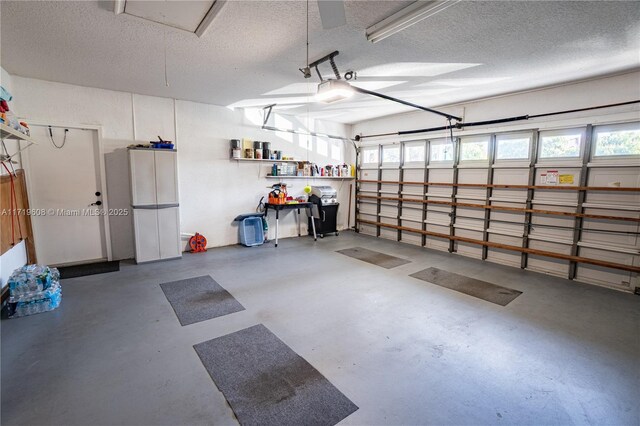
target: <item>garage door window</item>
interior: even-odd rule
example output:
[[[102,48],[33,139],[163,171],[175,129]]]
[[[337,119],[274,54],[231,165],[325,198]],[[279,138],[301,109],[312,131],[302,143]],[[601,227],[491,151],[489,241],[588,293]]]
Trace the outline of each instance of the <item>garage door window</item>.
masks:
[[[464,137],[461,142],[460,149],[460,161],[488,161],[489,136],[484,137],[468,139]]]
[[[370,147],[362,149],[362,162],[364,167],[377,167],[378,163],[378,152],[379,148],[377,147]]]
[[[584,138],[584,130],[578,129],[573,130],[546,132],[541,132],[540,139],[539,159],[558,158],[579,158],[581,153],[582,146]]]
[[[517,135],[497,135],[496,140],[496,160],[525,160],[529,159],[529,154],[531,139],[531,135],[524,135],[521,134]]]
[[[450,141],[444,140],[439,141],[431,141],[430,152],[430,162],[453,162],[453,145]]]
[[[599,157],[626,156],[640,156],[640,123],[631,123],[622,125],[597,127],[595,129],[595,149],[594,156]]]
[[[426,146],[424,142],[407,142],[404,146],[404,164],[422,164],[425,160]]]
[[[400,162],[400,145],[388,145],[383,147],[382,160],[382,164],[387,166],[392,165],[398,165]]]

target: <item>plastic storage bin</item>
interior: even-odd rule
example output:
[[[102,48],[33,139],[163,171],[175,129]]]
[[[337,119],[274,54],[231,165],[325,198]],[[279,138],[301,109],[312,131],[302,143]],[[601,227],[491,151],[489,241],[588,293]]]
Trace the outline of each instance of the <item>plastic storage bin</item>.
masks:
[[[263,226],[261,217],[249,217],[242,220],[240,224],[239,230],[240,234],[240,243],[248,247],[253,246],[262,245],[264,241],[264,237]]]

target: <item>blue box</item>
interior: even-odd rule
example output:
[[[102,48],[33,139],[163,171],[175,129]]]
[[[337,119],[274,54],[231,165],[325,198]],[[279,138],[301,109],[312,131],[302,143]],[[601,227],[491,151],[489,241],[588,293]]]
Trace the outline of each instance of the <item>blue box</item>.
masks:
[[[262,219],[261,217],[249,217],[242,220],[240,224],[239,230],[240,236],[240,243],[248,247],[262,245],[264,242],[264,235]]]

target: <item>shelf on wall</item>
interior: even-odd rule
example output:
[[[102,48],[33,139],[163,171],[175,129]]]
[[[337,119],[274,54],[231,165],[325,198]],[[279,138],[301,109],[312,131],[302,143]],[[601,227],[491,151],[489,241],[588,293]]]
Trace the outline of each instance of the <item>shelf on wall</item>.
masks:
[[[33,143],[37,143],[31,137],[16,130],[4,124],[0,124],[0,139],[17,139],[27,141]]]
[[[354,177],[349,176],[347,177],[343,177],[321,176],[277,176],[267,175],[266,178],[271,179],[323,179],[346,180],[351,180],[356,178]]]
[[[263,159],[241,158],[231,158],[230,160],[234,161],[243,162],[256,162],[277,163],[296,163],[301,162],[306,160],[277,160]]]

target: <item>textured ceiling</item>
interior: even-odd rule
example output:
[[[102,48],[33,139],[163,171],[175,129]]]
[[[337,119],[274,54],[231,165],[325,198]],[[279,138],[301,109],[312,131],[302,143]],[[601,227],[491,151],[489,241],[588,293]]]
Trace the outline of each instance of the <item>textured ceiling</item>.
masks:
[[[361,95],[328,106],[310,102],[318,76],[305,80],[297,69],[305,65],[305,1],[228,1],[208,32],[202,37],[124,14],[114,15],[112,1],[7,1],[1,3],[1,65],[11,74],[48,80],[223,105],[262,105],[277,102],[290,113],[349,123],[408,110],[405,106]],[[364,34],[366,28],[407,5],[410,1],[346,1],[347,26],[329,30],[322,29],[316,3],[310,0],[310,59],[314,60],[334,50],[341,51],[336,60],[341,71],[355,70],[363,87],[428,106],[435,106],[575,80],[640,67],[640,8],[638,2],[464,1],[377,44],[367,43]],[[165,42],[169,86],[165,86]],[[330,75],[330,69],[322,69],[323,75]]]

